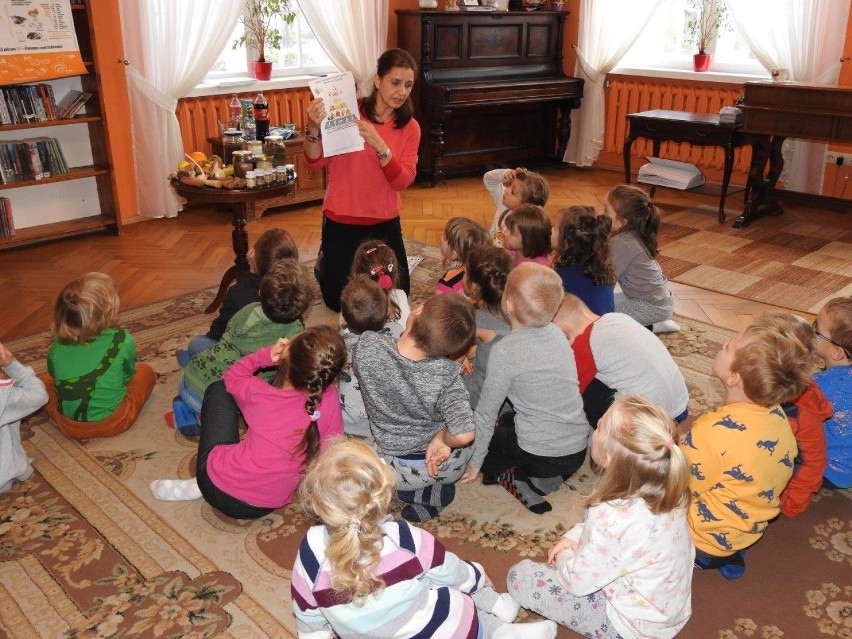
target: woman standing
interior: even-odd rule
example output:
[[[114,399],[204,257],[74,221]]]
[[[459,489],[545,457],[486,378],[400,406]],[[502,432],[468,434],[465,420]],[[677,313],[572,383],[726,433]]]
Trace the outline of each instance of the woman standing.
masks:
[[[361,101],[358,129],[365,142],[363,150],[326,158],[323,153],[320,125],[327,113],[322,99],[315,99],[309,105],[307,113],[307,132],[303,155],[309,169],[328,168],[329,182],[323,205],[323,222],[320,255],[321,259],[317,274],[325,304],[333,310],[340,311],[340,294],[347,281],[354,253],[361,242],[367,239],[380,239],[395,251],[400,269],[400,288],[409,293],[409,276],[400,220],[400,192],[415,180],[421,129],[413,116],[413,107],[410,97],[417,71],[417,64],[409,53],[401,49],[391,49],[379,56],[372,94]]]

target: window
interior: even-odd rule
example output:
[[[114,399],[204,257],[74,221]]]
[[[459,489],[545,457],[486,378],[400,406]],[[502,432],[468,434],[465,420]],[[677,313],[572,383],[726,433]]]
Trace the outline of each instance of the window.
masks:
[[[322,48],[302,15],[297,3],[293,2],[290,7],[296,14],[295,20],[289,25],[281,23],[275,25],[284,36],[281,50],[267,49],[266,56],[268,60],[273,62],[273,77],[282,77],[312,73],[336,72],[336,69]],[[251,65],[255,58],[256,52],[248,50],[243,45],[234,50],[233,43],[244,32],[242,23],[238,22],[233,33],[228,42],[206,77],[204,81],[239,76],[253,76]]]
[[[693,71],[693,54],[697,52],[697,46],[689,41],[687,23],[695,11],[691,0],[667,0],[658,9],[636,42],[620,62],[615,72],[622,72],[626,70],[659,69]],[[712,55],[710,71],[749,75],[769,76],[769,74],[752,54],[728,15],[728,27],[721,30],[718,37],[708,50]]]

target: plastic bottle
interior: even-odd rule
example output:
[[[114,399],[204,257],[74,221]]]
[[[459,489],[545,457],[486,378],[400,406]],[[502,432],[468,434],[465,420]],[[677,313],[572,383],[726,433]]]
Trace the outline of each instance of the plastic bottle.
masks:
[[[253,106],[254,108],[254,117],[256,124],[256,135],[255,139],[262,141],[269,133],[269,125],[268,103],[261,90],[254,100]]]
[[[242,105],[237,95],[238,94],[233,94],[232,100],[229,104],[229,116],[228,129],[239,129],[241,124]]]

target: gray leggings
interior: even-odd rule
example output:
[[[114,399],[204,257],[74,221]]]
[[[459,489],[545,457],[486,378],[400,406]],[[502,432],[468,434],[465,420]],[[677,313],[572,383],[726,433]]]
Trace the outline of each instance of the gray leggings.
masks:
[[[668,320],[674,312],[674,298],[669,294],[661,300],[656,302],[652,302],[639,298],[628,297],[622,292],[616,292],[614,296],[616,312],[622,313],[631,316],[638,322],[644,326],[648,326],[658,322]]]
[[[603,592],[599,591],[583,597],[576,597],[568,592],[561,584],[556,569],[546,564],[525,560],[510,568],[507,578],[507,588],[509,593],[520,605],[577,633],[593,639],[621,639],[620,635],[612,627],[606,615],[606,599]]]

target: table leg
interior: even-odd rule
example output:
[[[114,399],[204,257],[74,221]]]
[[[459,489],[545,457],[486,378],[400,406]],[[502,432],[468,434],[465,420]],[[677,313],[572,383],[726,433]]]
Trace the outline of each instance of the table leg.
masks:
[[[631,151],[633,142],[635,138],[631,130],[626,138],[623,147],[623,157],[625,176],[625,184],[629,184],[631,181]]]
[[[783,211],[780,202],[775,198],[770,197],[783,168],[782,146],[786,136],[766,136],[763,140],[752,145],[753,154],[756,148],[760,148],[759,158],[753,160],[750,172],[748,194],[743,213],[733,223],[733,228],[743,228],[749,226],[752,221],[767,215],[780,215]],[[764,177],[767,159],[769,163],[768,171]]]
[[[725,202],[729,183],[733,166],[734,156],[734,141],[732,137],[726,142],[725,149],[725,159],[720,198],[720,203],[718,217],[719,223],[724,223],[726,219],[725,208]]]
[[[248,252],[248,234],[246,230],[247,215],[246,202],[232,204],[232,222],[233,226],[232,237],[232,244],[235,255],[234,265],[229,268],[223,276],[216,296],[209,306],[205,309],[205,313],[211,313],[217,310],[223,303],[227,289],[231,283],[249,274],[250,266],[247,256]]]

